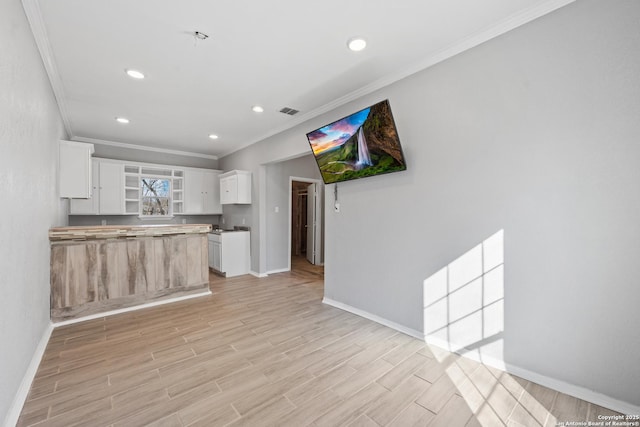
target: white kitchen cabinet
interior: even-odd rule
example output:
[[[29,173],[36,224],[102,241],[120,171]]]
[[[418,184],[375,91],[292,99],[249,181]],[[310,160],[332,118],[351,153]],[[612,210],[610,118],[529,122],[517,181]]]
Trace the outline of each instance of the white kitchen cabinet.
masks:
[[[211,170],[206,170],[186,169],[184,172],[184,214],[222,214],[222,208],[220,203],[219,182],[219,171]]]
[[[93,159],[92,162],[92,180],[91,178],[92,186],[91,197],[87,199],[70,199],[70,214],[75,215],[97,215],[98,213],[99,206],[98,202],[99,198],[99,164],[97,159]]]
[[[251,204],[251,172],[238,170],[234,170],[220,175],[220,196],[221,204]]]
[[[99,173],[99,195],[99,213],[102,215],[115,215],[124,214],[124,164],[107,162],[100,162]]]
[[[223,274],[227,277],[232,277],[249,273],[250,269],[250,231],[228,231],[230,232],[212,233],[209,234],[209,267]]]
[[[222,214],[222,208],[220,198],[220,193],[219,178],[220,172],[216,171],[205,171],[204,174],[203,179],[205,191],[204,200],[204,212],[211,214]]]
[[[70,205],[70,214],[75,215],[119,215],[124,214],[124,164],[117,162],[112,162],[99,159],[94,159],[92,163],[93,187],[93,194],[91,198],[86,200],[72,199]]]
[[[221,242],[216,240],[209,239],[209,267],[217,271],[221,271]]]
[[[59,141],[59,189],[61,198],[84,199],[88,199],[92,197],[92,161],[91,156],[94,152],[94,148],[93,144],[83,143],[71,141]]]

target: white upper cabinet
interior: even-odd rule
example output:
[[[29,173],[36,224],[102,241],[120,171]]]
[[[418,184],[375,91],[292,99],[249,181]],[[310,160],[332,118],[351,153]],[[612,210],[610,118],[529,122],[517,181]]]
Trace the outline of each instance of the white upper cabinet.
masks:
[[[221,204],[251,204],[251,172],[238,170],[234,170],[220,175],[220,196]]]
[[[92,159],[92,188],[91,197],[87,199],[71,199],[70,204],[70,214],[83,215],[97,215],[99,207],[99,163],[97,159]]]
[[[187,168],[123,161],[111,159],[94,158],[89,168],[92,176],[91,195],[89,199],[71,199],[70,208],[70,215],[139,215],[144,216],[144,198],[141,193],[141,181],[149,178],[169,181],[170,194],[169,201],[171,208],[167,216],[185,214],[196,214],[218,215],[223,213],[220,201],[220,183],[219,178],[221,171],[208,169]]]
[[[94,151],[94,146],[91,144],[69,141],[60,141],[59,146],[59,189],[61,198],[72,198],[87,199],[92,197],[92,163],[91,156]]]
[[[124,175],[124,164],[116,161],[112,162],[101,159],[93,159],[92,164],[92,197],[86,200],[82,199],[72,199],[70,205],[70,214],[75,215],[119,215],[124,214],[124,187],[123,183]]]
[[[216,171],[205,171],[203,176],[204,190],[204,212],[211,214],[222,214],[222,208],[220,198],[220,191],[219,178],[220,172]]]
[[[184,174],[184,214],[222,214],[222,208],[220,203],[219,184],[219,176],[220,172],[212,170],[185,169]]]
[[[184,192],[185,214],[200,214],[204,211],[203,196],[203,176],[202,172],[193,170],[185,170],[184,175]]]
[[[115,215],[124,214],[124,164],[101,161],[99,169],[99,213],[102,215]]]

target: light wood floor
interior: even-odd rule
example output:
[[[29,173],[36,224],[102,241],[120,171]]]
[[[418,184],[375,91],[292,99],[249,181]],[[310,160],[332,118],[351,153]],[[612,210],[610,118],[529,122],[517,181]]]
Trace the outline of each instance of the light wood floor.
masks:
[[[19,421],[18,426],[241,426],[449,426],[553,426],[558,421],[596,420],[597,415],[613,412],[462,358],[355,315],[322,304],[323,286],[322,269],[296,260],[293,271],[259,279],[249,276],[227,279],[211,275],[210,280],[214,295],[55,329]]]

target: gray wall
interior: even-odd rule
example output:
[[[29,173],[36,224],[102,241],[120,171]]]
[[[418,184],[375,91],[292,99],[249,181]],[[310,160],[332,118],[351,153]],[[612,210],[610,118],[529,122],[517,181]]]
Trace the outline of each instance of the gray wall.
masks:
[[[0,187],[2,191],[2,207],[0,217],[0,322],[0,424],[9,423],[8,414],[30,363],[49,324],[49,252],[48,229],[53,226],[66,225],[66,204],[58,198],[57,179],[58,140],[66,137],[54,97],[20,1],[8,0],[0,3],[0,105]]]
[[[277,271],[289,268],[289,224],[291,195],[290,190],[290,177],[295,177],[322,180],[315,159],[309,154],[298,158],[266,165],[266,242],[268,249],[267,254],[267,271]],[[275,213],[275,207],[279,207],[279,212]]]
[[[166,165],[172,165],[188,167],[214,169],[218,169],[218,160],[194,156],[190,156],[143,150],[114,146],[96,143],[94,143],[95,151],[94,156],[104,158],[128,161],[133,161]]]
[[[267,228],[266,224],[267,198],[267,164],[290,160],[310,153],[309,145],[306,139],[306,132],[315,129],[312,127],[302,133],[299,126],[290,130],[264,140],[247,148],[231,154],[220,159],[218,168],[226,172],[235,169],[252,171],[252,205],[227,205],[223,206],[225,226],[242,225],[243,219],[246,226],[251,226],[251,267],[253,272],[263,274],[267,273]],[[316,120],[316,128],[322,125],[321,120]]]
[[[424,282],[499,231],[504,230],[503,330],[491,336],[500,343],[490,354],[513,366],[640,406],[638,356],[640,352],[638,304],[640,268],[640,169],[637,162],[640,157],[640,57],[636,48],[640,45],[640,2],[582,0],[390,86],[283,133],[219,160],[223,169],[252,169],[259,195],[268,193],[260,165],[307,151],[305,133],[377,101],[389,98],[409,167],[405,172],[339,184],[340,213],[331,212],[333,185],[326,188],[325,296],[416,331],[432,331],[432,323],[424,324]],[[264,272],[267,252],[265,202],[252,205],[252,219],[262,229],[253,239]]]

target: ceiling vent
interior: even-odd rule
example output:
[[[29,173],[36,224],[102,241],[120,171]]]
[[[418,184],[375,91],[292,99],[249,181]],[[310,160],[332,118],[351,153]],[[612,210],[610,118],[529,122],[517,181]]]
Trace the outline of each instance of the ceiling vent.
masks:
[[[299,111],[299,110],[287,107],[285,107],[280,110],[281,114],[282,113],[292,116],[300,112]]]

